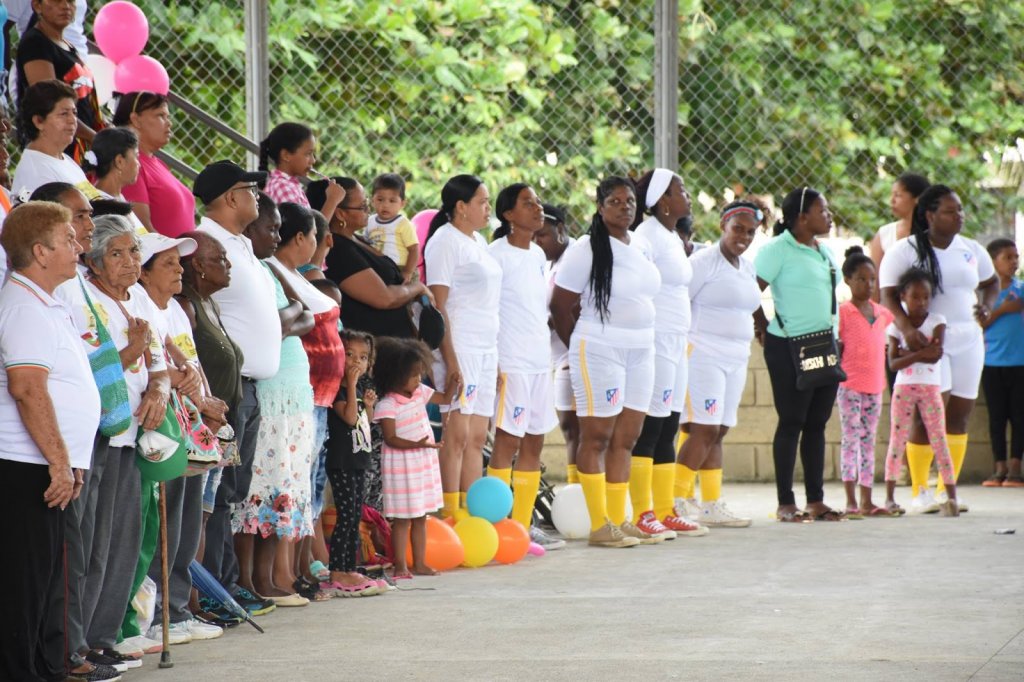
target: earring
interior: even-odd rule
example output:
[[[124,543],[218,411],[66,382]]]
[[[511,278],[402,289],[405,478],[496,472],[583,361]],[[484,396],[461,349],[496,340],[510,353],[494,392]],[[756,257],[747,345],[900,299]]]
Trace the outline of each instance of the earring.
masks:
[[[204,280],[206,279],[206,277],[205,272],[201,272],[203,273],[200,273],[200,278]]]
[[[346,221],[339,221],[339,226],[341,229],[345,229],[347,226],[347,225]]]

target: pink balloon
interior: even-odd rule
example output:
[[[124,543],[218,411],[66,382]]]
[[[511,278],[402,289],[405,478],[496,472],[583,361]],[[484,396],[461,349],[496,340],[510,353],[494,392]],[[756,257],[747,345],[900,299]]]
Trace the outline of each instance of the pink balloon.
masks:
[[[104,55],[116,64],[140,54],[148,41],[149,31],[148,22],[142,10],[132,3],[122,0],[116,0],[101,7],[96,15],[94,23],[94,37]]]
[[[546,550],[542,546],[534,542],[530,542],[528,553],[533,556],[545,556]]]
[[[438,212],[436,209],[427,209],[417,213],[411,220],[416,229],[417,236],[420,246],[420,259],[418,266],[421,281],[425,281],[424,258],[424,246],[429,229],[430,222]]]
[[[148,56],[138,55],[126,59],[116,65],[114,77],[115,88],[118,92],[125,93],[143,91],[153,92],[163,95],[167,95],[169,91],[169,77],[164,67],[156,60]]]

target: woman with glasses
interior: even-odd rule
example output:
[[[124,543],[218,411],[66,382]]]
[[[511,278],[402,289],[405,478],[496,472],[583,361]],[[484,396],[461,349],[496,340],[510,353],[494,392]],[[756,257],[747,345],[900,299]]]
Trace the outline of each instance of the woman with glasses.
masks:
[[[358,236],[367,224],[370,208],[363,185],[351,178],[336,177],[331,179],[345,190],[344,199],[328,218],[334,245],[326,256],[324,274],[340,287],[342,294],[341,321],[345,328],[366,332],[376,336],[411,338],[416,334],[405,306],[417,297],[430,294],[425,285],[417,281],[406,284],[399,269],[392,261],[375,250]],[[320,211],[327,202],[328,180],[318,180],[309,184],[306,191],[311,207]]]
[[[134,213],[147,229],[174,238],[195,229],[195,199],[191,190],[179,181],[155,154],[169,142],[172,126],[166,97],[152,92],[131,92],[121,96],[114,115],[114,126],[129,126],[138,135],[138,158],[139,168],[137,180],[123,187],[121,191],[124,197],[132,203]]]
[[[763,323],[758,326],[758,337],[764,339],[765,360],[769,373],[778,420],[773,442],[773,452],[778,498],[777,520],[787,522],[804,522],[809,520],[842,521],[845,515],[825,505],[823,487],[826,424],[831,415],[838,389],[839,381],[808,390],[797,389],[797,372],[790,351],[788,338],[836,327],[835,289],[838,266],[832,253],[819,238],[828,234],[832,226],[832,218],[825,195],[807,187],[790,192],[782,203],[782,218],[774,227],[775,237],[760,250],[754,261],[760,289],[770,286],[776,314],[765,330]],[[805,510],[799,510],[792,489],[798,444],[803,467],[807,502]]]

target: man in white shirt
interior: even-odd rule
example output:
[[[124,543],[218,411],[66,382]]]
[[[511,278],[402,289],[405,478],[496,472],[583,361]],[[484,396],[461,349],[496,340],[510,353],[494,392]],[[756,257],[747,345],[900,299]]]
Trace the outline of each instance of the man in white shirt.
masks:
[[[242,399],[237,410],[229,415],[241,460],[241,465],[225,468],[217,493],[214,511],[208,522],[204,565],[252,613],[263,613],[273,608],[273,603],[238,586],[239,562],[231,531],[231,506],[246,499],[251,481],[256,439],[260,422],[260,411],[256,391],[256,380],[272,378],[279,369],[281,342],[281,326],[276,303],[275,286],[271,275],[254,254],[250,240],[242,232],[258,216],[257,193],[268,177],[265,172],[248,172],[233,162],[219,161],[206,167],[195,180],[192,193],[205,205],[205,214],[197,229],[217,239],[225,249],[231,266],[230,285],[212,296],[220,308],[222,321],[228,335],[242,350],[244,357],[242,368]],[[252,555],[243,558],[242,565],[252,566]],[[243,551],[250,554],[253,546],[250,541]]]

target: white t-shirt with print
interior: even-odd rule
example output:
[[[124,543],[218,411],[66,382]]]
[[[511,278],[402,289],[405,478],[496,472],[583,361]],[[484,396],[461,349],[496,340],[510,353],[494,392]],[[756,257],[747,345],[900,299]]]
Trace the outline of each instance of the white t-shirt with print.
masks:
[[[27,148],[23,152],[13,176],[11,196],[20,201],[23,191],[28,196],[42,185],[53,182],[66,182],[81,190],[88,199],[98,196],[97,190],[89,182],[80,166],[70,157],[63,152],[60,159],[38,151]]]
[[[496,352],[499,328],[499,310],[502,275],[501,267],[488,252],[487,243],[478,232],[469,237],[448,222],[436,231],[425,246],[425,265],[428,286],[445,286],[449,288],[446,309],[455,352],[490,353]]]
[[[978,301],[976,290],[980,283],[987,280],[995,275],[994,265],[987,251],[975,240],[956,235],[946,249],[935,248],[941,274],[942,290],[933,291],[931,311],[943,315],[948,322],[944,347],[947,352],[955,354],[978,344],[983,344],[983,331],[974,318],[974,307]],[[883,258],[879,273],[879,288],[895,287],[901,275],[918,263],[915,245],[916,235],[896,242]]]
[[[593,254],[589,235],[585,235],[566,251],[562,258],[555,280],[556,286],[581,295],[581,313],[573,333],[583,339],[621,348],[645,348],[653,345],[655,318],[654,299],[661,285],[660,275],[657,268],[636,244],[645,240],[633,237],[629,245],[611,237],[613,266],[611,292],[606,320],[602,322],[592,293],[590,278],[593,261]]]
[[[755,267],[751,261],[740,256],[737,268],[724,257],[718,242],[710,247],[694,253],[689,259],[694,273],[689,288],[692,305],[692,321],[689,337],[690,343],[702,353],[728,361],[747,361],[754,332],[752,315],[761,304],[761,293],[757,283]]]
[[[526,250],[512,245],[503,237],[490,244],[488,248],[489,253],[500,265],[503,273],[499,312],[498,361],[501,372],[531,374],[548,372],[551,366],[550,357],[547,299],[546,261],[543,249],[531,242]]]
[[[655,310],[655,333],[687,334],[691,326],[691,298],[688,290],[693,272],[682,241],[674,231],[666,229],[655,217],[651,215],[636,228],[634,234],[643,238],[646,243],[638,243],[647,256],[656,266],[661,276],[661,286],[654,300]]]
[[[936,363],[915,363],[899,371],[896,376],[895,385],[931,385],[940,386],[942,376],[941,361]],[[930,312],[918,330],[930,340],[933,338],[935,327],[947,324],[945,317],[939,313]],[[906,348],[906,341],[894,322],[887,327],[887,336],[896,338],[902,348]]]

